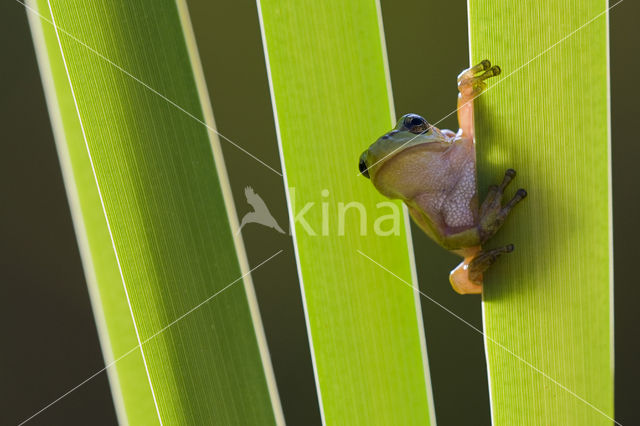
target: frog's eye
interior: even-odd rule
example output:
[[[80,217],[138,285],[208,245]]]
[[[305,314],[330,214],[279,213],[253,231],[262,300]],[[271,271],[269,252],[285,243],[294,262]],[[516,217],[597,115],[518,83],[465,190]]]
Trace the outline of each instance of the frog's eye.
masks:
[[[420,134],[426,132],[430,127],[427,121],[422,117],[416,114],[408,114],[404,116],[403,125],[406,129],[415,134]]]
[[[360,159],[359,162],[359,170],[361,174],[367,178],[371,178],[370,177],[365,159],[364,160],[365,154],[363,154]]]

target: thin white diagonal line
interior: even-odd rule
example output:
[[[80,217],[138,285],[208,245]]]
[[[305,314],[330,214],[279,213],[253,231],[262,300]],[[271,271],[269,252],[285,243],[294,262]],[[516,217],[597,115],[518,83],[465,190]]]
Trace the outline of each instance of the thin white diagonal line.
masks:
[[[518,67],[513,71],[491,85],[479,94],[464,103],[434,123],[429,126],[426,130],[418,134],[374,163],[366,167],[370,168],[384,160],[398,151],[421,135],[427,132],[431,128],[443,121],[450,116],[458,112],[463,107],[494,88],[503,82],[507,79],[527,66],[532,62],[539,58],[578,32],[604,14],[624,1],[625,0],[619,0],[619,1],[598,14],[594,17],[583,24],[579,27],[568,34],[523,64]],[[363,173],[360,172],[355,175],[359,176]]]
[[[439,307],[459,320],[511,355],[561,388],[593,409],[618,425],[623,426],[618,422],[616,421],[601,410],[577,394],[567,387],[563,385],[553,378],[503,345],[487,335],[482,331],[455,313],[402,278],[358,249],[357,250],[358,253],[379,267],[395,277],[403,283],[411,288],[415,291],[435,304]]]
[[[174,320],[152,335],[111,362],[105,365],[105,367],[97,371],[83,381],[72,388],[20,423],[18,426],[21,426],[28,422],[75,391],[112,366],[132,353],[143,345],[147,343],[192,313],[211,300],[225,291],[251,273],[284,251],[280,250],[257,265],[244,274],[239,277],[189,310]]]
[[[36,15],[42,20],[54,26],[56,30],[63,33],[67,36],[123,73],[180,111],[207,128],[209,130],[228,142],[244,153],[260,163],[281,177],[281,173],[227,137],[222,134],[214,128],[208,125],[202,120],[166,96],[159,92],[149,85],[96,50],[82,41],[41,14],[36,10],[20,0],[14,0]]]

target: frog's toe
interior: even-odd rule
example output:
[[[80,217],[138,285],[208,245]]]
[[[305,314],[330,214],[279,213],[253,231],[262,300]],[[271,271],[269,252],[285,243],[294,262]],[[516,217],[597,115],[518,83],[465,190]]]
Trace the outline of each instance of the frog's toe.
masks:
[[[513,169],[507,169],[504,176],[503,180],[499,187],[499,192],[504,192],[504,191],[512,180],[514,179],[516,175],[516,171]]]
[[[473,81],[483,81],[487,79],[492,77],[497,76],[501,73],[501,69],[500,67],[496,65],[491,67],[481,74],[478,75],[471,79]]]
[[[496,65],[492,66],[485,74],[492,74],[488,77],[496,76],[500,74],[501,74],[501,70],[500,66]]]
[[[488,59],[484,59],[478,64],[468,69],[469,73],[475,75],[481,72],[489,70],[492,66],[490,61]]]
[[[527,192],[525,189],[521,188],[516,191],[516,192],[514,196],[507,204],[502,210],[507,209],[507,214],[509,210],[510,210],[519,202],[527,196]]]

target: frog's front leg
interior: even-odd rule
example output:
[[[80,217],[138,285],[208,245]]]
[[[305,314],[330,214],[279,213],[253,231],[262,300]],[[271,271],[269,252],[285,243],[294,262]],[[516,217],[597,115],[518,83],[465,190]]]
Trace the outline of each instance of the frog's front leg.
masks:
[[[502,198],[505,190],[509,184],[516,176],[516,172],[512,169],[508,169],[505,173],[502,183],[498,186],[491,186],[487,195],[479,210],[479,219],[478,230],[481,244],[483,244],[495,234],[500,229],[509,213],[516,204],[526,197],[527,193],[523,188],[517,190],[515,195],[506,205],[502,206]]]
[[[486,87],[484,80],[500,74],[501,70],[499,66],[491,66],[490,60],[484,60],[479,64],[474,66],[462,72],[458,77],[458,88],[459,92],[458,101],[458,118],[461,136],[473,139],[474,135],[473,101]]]

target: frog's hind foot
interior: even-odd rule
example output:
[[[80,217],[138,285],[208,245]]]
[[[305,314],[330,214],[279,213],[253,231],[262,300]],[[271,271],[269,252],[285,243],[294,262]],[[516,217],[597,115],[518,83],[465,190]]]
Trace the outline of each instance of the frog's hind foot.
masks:
[[[467,69],[460,73],[457,79],[458,85],[458,90],[465,95],[471,95],[478,94],[487,87],[483,80],[499,75],[501,72],[500,66],[492,66],[489,60],[484,59],[481,63]]]
[[[516,172],[512,169],[508,169],[505,173],[502,183],[498,186],[494,185],[490,187],[487,195],[479,210],[479,219],[480,217],[479,231],[481,243],[485,242],[497,232],[503,224],[511,210],[523,199],[527,196],[527,192],[521,188],[517,190],[513,198],[502,207],[502,198],[505,190],[510,183],[516,176]]]
[[[481,294],[483,289],[483,274],[502,254],[511,252],[515,247],[511,244],[506,246],[488,250],[481,250],[479,246],[472,248],[473,251],[453,270],[451,271],[449,279],[453,289],[460,294]]]
[[[470,281],[479,285],[482,284],[483,273],[503,254],[512,252],[514,249],[513,243],[505,246],[488,250],[484,250],[477,254],[470,262],[467,270]]]

